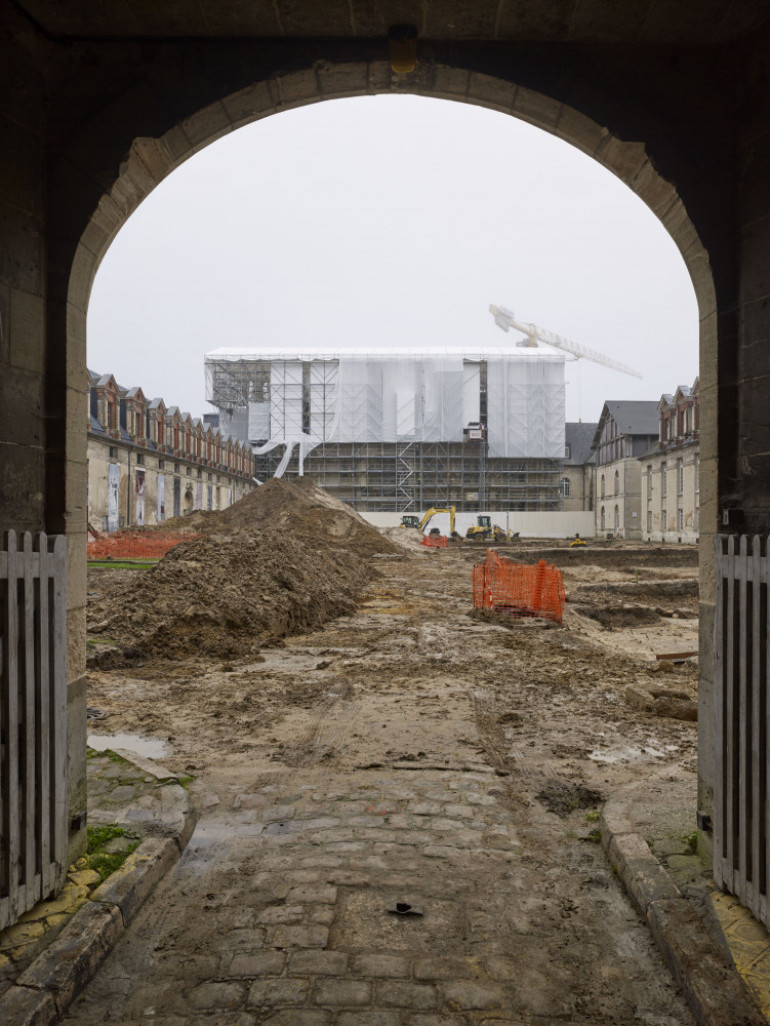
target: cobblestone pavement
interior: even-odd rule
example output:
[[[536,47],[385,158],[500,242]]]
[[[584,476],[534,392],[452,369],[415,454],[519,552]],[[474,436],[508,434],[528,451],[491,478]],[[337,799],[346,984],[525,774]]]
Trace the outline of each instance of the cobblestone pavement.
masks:
[[[676,1026],[693,1022],[641,922],[632,911],[597,845],[554,831],[555,864],[546,864],[530,842],[536,832],[540,852],[544,826],[508,801],[506,781],[480,764],[443,770],[378,767],[352,775],[300,769],[282,772],[232,792],[202,818],[183,858],[151,898],[87,991],[70,1009],[67,1023],[157,1023],[163,1026],[252,1026],[439,1026],[523,1024],[612,1023]],[[563,877],[571,878],[571,898],[565,899]],[[392,912],[399,902],[418,915]]]

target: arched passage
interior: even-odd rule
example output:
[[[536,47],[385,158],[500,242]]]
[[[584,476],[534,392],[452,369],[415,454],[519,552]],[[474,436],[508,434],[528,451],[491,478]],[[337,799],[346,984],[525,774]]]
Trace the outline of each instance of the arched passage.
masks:
[[[124,141],[129,150],[113,182],[105,189],[74,250],[66,297],[66,365],[68,369],[68,413],[63,485],[67,503],[82,508],[85,489],[85,417],[86,315],[89,295],[99,263],[123,224],[146,196],[185,160],[221,137],[245,125],[281,111],[325,100],[379,93],[412,91],[426,96],[480,105],[521,119],[578,148],[618,176],[646,203],[674,240],[688,268],[696,294],[700,317],[701,397],[704,424],[716,425],[716,299],[708,255],[676,189],[658,173],[642,142],[623,141],[598,122],[560,101],[507,80],[460,68],[433,65],[430,76],[412,83],[392,75],[386,61],[344,65],[324,64],[261,81],[215,101],[153,137],[142,135]],[[713,604],[713,573],[710,568],[711,536],[716,518],[717,437],[714,429],[704,434],[701,449],[703,552],[702,571],[705,623],[711,623],[710,608]],[[85,586],[71,591],[71,652],[83,649]],[[705,794],[711,790],[710,727],[703,727],[701,780]],[[70,531],[71,566],[83,565],[85,550],[85,532]],[[710,643],[702,642],[701,674],[704,681],[710,681]],[[85,723],[85,695],[72,711],[71,721]],[[703,702],[709,707],[710,689],[702,689]],[[128,121],[120,129],[130,131]],[[708,714],[700,722],[711,723]]]

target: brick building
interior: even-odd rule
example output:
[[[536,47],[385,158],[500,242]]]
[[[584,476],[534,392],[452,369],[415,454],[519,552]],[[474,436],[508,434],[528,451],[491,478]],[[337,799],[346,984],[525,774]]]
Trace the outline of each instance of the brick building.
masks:
[[[220,430],[174,406],[167,407],[163,399],[147,400],[141,388],[122,389],[111,374],[99,375],[89,372],[88,469],[88,523],[91,530],[112,532],[120,527],[150,525],[200,509],[209,510],[226,508],[254,488],[254,457],[248,445],[223,435]]]

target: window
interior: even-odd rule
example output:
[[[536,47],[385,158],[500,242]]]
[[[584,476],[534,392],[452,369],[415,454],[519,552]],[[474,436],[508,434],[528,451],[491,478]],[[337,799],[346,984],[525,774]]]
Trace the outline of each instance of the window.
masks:
[[[653,493],[652,468],[651,464],[647,469],[647,499],[651,501]]]
[[[203,469],[199,468],[197,470],[197,477],[198,479],[202,479],[202,470]]]
[[[619,472],[620,471],[616,470],[614,480],[614,495],[618,496],[620,493],[620,477]]]
[[[606,520],[605,509],[603,506],[601,509],[601,530],[606,530]]]
[[[144,458],[144,454],[142,453],[137,453],[136,456],[136,463],[139,465],[144,465],[145,460]]]
[[[699,495],[699,454],[696,454],[694,458],[695,493]]]
[[[158,470],[163,470],[165,467],[165,462],[163,459],[159,459],[158,462]]]
[[[109,457],[112,459],[118,459],[118,450],[116,446],[109,446]]]
[[[679,459],[677,462],[677,490],[679,495],[683,495],[684,477],[683,459]]]
[[[617,533],[620,527],[620,522],[619,507],[616,505],[614,509],[614,528]]]
[[[683,513],[683,509],[679,508],[677,513],[678,529],[680,532],[683,531],[684,523]]]
[[[662,508],[661,515],[661,528],[664,533],[667,529],[667,510]]]
[[[605,496],[605,476],[601,474],[601,488],[600,493],[602,498],[606,497]]]
[[[570,481],[567,477],[563,477],[560,481],[560,493],[562,497],[566,498],[570,496]]]
[[[565,454],[564,458],[566,459],[570,459],[571,457],[571,448],[570,444],[566,444],[565,447]]]
[[[652,530],[652,511],[648,509],[647,514],[647,530],[649,534]]]
[[[174,473],[179,473],[180,469],[180,465],[177,461],[174,464]]]
[[[661,497],[665,497],[667,493],[667,465],[664,460],[661,464]]]

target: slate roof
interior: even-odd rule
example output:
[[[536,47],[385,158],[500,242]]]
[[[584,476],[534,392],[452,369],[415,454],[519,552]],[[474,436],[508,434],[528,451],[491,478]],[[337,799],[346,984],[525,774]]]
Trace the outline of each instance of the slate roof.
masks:
[[[568,422],[565,425],[565,445],[569,446],[570,456],[564,460],[565,465],[581,466],[595,460],[595,456],[592,450],[592,442],[598,425],[594,423]]]
[[[659,435],[659,401],[644,401],[606,401],[598,424],[595,431],[592,447],[596,448],[601,440],[601,431],[606,418],[605,414],[609,414],[617,423],[619,435]]]

